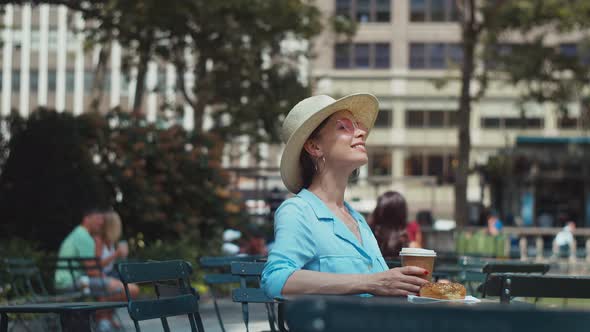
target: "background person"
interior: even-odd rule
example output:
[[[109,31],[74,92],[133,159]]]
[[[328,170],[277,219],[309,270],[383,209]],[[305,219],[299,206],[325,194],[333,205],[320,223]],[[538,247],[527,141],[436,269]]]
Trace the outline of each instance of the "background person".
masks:
[[[117,243],[121,237],[122,231],[122,225],[120,217],[118,213],[114,211],[109,211],[104,214],[104,225],[100,235],[94,237],[95,245],[95,256],[101,258],[100,262],[105,275],[119,279],[118,273],[114,268],[114,262],[118,259],[125,259],[128,255],[128,248],[126,243]]]
[[[378,197],[377,202],[377,206],[371,215],[373,231],[380,249],[383,256],[389,258],[397,258],[402,247],[408,247],[410,243],[407,231],[407,204],[405,198],[399,192],[391,191],[387,191]]]

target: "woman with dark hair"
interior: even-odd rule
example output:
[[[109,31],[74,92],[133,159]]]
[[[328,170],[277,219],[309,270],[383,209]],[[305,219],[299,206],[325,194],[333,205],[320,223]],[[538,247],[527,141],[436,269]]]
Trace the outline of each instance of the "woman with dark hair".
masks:
[[[420,286],[426,282],[422,277],[428,274],[427,270],[412,266],[388,269],[372,232],[365,219],[343,199],[349,177],[361,166],[369,162],[365,142],[375,121],[379,107],[376,98],[369,94],[353,94],[337,100],[325,95],[310,97],[297,104],[289,113],[283,122],[283,138],[287,141],[280,162],[281,177],[287,189],[297,195],[283,202],[275,213],[275,241],[262,274],[262,285],[267,295],[273,298],[293,294],[366,294],[404,296],[418,293]]]
[[[409,247],[409,239],[406,232],[407,220],[407,204],[405,199],[400,193],[393,191],[387,191],[378,197],[377,201],[377,205],[372,215],[372,227],[380,249],[384,257],[393,258],[397,258],[402,247]]]

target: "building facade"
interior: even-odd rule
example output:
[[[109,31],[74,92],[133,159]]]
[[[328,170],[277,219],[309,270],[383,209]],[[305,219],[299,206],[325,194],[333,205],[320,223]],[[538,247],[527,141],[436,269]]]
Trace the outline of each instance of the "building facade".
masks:
[[[89,107],[91,100],[91,92],[100,50],[100,45],[87,50],[84,36],[81,32],[86,24],[79,13],[62,6],[45,5],[10,5],[4,5],[4,13],[2,21],[2,57],[0,111],[3,116],[16,109],[24,116],[38,107],[45,107],[55,109],[59,112],[68,111],[79,114]],[[138,72],[133,68],[128,72],[124,72],[122,67],[123,51],[120,45],[115,42],[108,49],[107,69],[102,88],[101,110],[118,106],[127,109],[132,107],[135,93],[135,78]],[[154,121],[162,103],[174,104],[178,98],[174,88],[176,80],[174,66],[152,62],[148,66],[148,72],[146,78],[146,87],[142,110],[150,121]],[[192,114],[188,107],[185,111],[185,126],[190,127],[192,122]],[[187,83],[190,87],[191,79],[187,77]]]

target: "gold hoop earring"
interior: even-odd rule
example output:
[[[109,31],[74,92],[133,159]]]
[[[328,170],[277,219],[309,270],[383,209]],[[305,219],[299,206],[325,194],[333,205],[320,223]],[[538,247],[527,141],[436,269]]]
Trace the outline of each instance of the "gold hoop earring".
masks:
[[[320,168],[320,172],[323,172],[324,168],[325,170],[325,165],[326,161],[325,160],[325,156],[322,156],[321,158],[322,162],[322,166]]]

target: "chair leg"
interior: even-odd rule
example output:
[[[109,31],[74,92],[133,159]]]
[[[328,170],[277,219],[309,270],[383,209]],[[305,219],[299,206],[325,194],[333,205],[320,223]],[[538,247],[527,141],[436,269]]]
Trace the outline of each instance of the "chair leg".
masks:
[[[6,313],[1,313],[0,316],[0,332],[7,332],[8,322],[8,317]]]
[[[246,328],[246,332],[249,332],[249,317],[248,304],[247,302],[243,302],[242,305],[242,310],[243,318]]]
[[[199,313],[197,311],[195,314],[194,312],[195,321],[196,319],[197,328],[199,332],[205,332],[205,330],[203,324],[202,319]]]
[[[166,318],[164,317],[162,318],[161,319],[162,325],[165,332],[170,332],[170,329]]]
[[[266,303],[267,315],[271,332],[276,332],[275,322],[276,322],[275,316],[274,313],[274,303]]]
[[[215,292],[211,289],[210,293],[213,299],[214,304],[214,308],[217,316],[220,327],[222,332],[226,332],[222,319]]]
[[[280,332],[286,332],[288,331],[285,324],[286,324],[284,320],[284,305],[283,303],[279,303],[278,306],[278,327]]]

